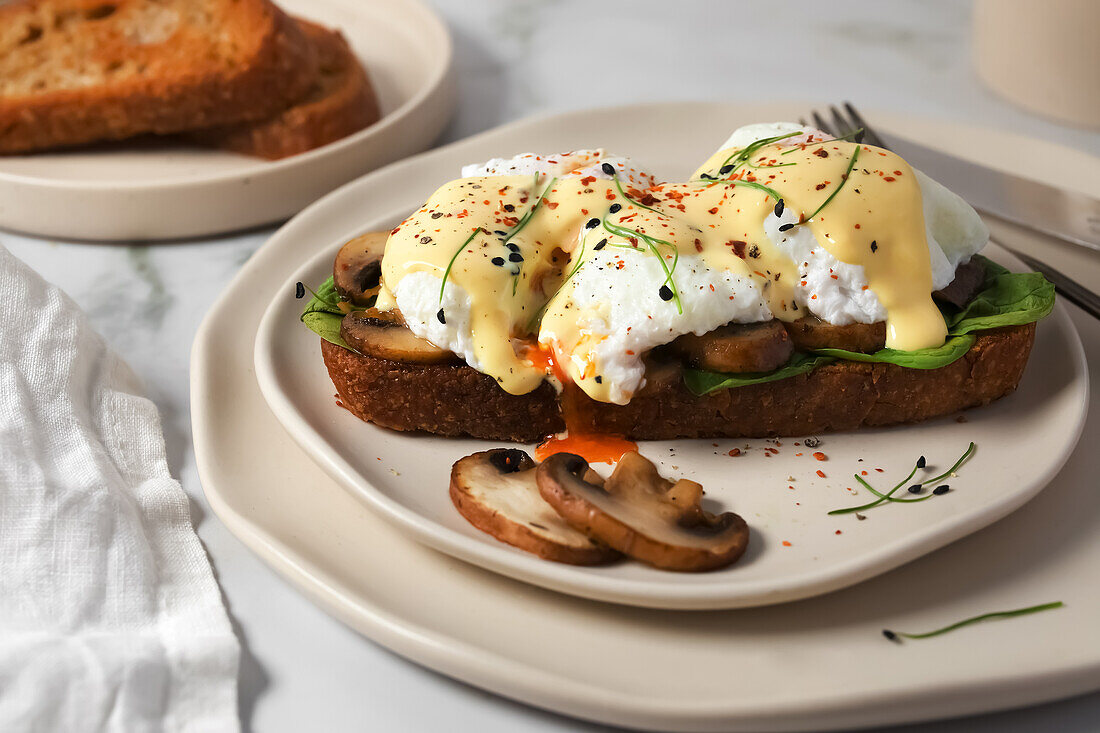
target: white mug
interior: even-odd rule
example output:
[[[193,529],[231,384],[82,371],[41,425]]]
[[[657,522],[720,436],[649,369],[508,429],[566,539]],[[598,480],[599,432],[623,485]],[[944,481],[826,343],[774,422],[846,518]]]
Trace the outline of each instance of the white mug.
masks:
[[[1100,0],[976,0],[973,12],[973,51],[977,73],[989,87],[1010,101],[1033,112],[1065,122],[1095,128],[1100,127]]]

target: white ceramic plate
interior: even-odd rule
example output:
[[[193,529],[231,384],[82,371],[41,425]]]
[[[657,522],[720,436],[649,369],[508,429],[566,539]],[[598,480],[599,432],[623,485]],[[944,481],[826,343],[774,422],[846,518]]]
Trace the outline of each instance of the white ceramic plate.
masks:
[[[289,240],[306,263],[290,268],[278,289],[252,294],[272,301],[257,334],[255,360],[258,381],[272,411],[304,450],[341,484],[415,538],[455,557],[530,583],[589,598],[650,607],[703,609],[746,607],[800,599],[848,586],[896,567],[992,523],[1022,505],[1046,485],[1074,449],[1085,417],[1088,382],[1079,339],[1061,307],[1040,326],[1030,365],[1017,393],[987,408],[967,413],[967,423],[946,419],[909,427],[826,435],[820,449],[805,449],[795,437],[779,441],[708,441],[642,442],[640,452],[658,462],[665,475],[699,480],[712,500],[742,515],[753,530],[748,552],[735,566],[704,574],[668,573],[633,562],[587,568],[548,562],[499,542],[469,525],[454,509],[447,490],[451,464],[463,456],[501,443],[398,433],[365,423],[335,406],[334,389],[318,353],[318,338],[298,322],[303,302],[294,299],[294,284],[299,280],[316,287],[331,273],[332,258],[345,237],[322,238],[321,225],[342,227],[346,234],[391,227],[423,202],[425,185],[433,188],[457,174],[460,164],[513,153],[518,149],[552,151],[600,145],[646,162],[660,176],[686,175],[730,129],[756,119],[742,116],[658,115],[626,130],[620,123],[622,112],[608,109],[524,124],[517,142],[515,126],[480,136],[348,185],[311,208],[273,238],[272,245]],[[922,453],[933,468],[948,468],[972,440],[979,449],[951,484],[953,492],[919,504],[879,506],[862,522],[853,515],[829,516],[828,510],[865,503],[873,498],[853,480],[853,473],[866,470],[871,483],[885,489],[902,480]],[[385,209],[375,200],[381,188],[396,192],[404,203]],[[382,216],[364,217],[365,201]],[[993,247],[987,254],[1014,264]],[[824,463],[811,457],[818,450],[828,455]],[[1027,441],[1034,449],[1025,453],[1018,448]],[[736,458],[727,455],[733,447],[743,452]]]
[[[276,162],[179,143],[147,141],[20,156],[0,156],[0,226],[37,235],[82,240],[149,240],[200,236],[261,225],[288,218],[315,199],[358,175],[427,148],[444,127],[453,109],[452,48],[449,32],[438,16],[416,0],[280,0],[280,6],[289,12],[340,29],[366,67],[379,96],[384,118],[368,128],[322,148]]]
[[[1091,580],[1100,564],[1100,452],[1078,450],[1042,494],[1007,519],[907,566],[835,594],[770,608],[686,613],[599,603],[546,591],[452,559],[409,539],[322,472],[294,443],[269,411],[253,377],[254,335],[266,304],[255,295],[282,287],[287,273],[308,254],[298,248],[312,229],[317,251],[348,233],[345,223],[335,219],[304,226],[297,222],[255,254],[202,323],[192,353],[192,414],[196,458],[205,493],[214,512],[244,543],[322,607],[371,639],[423,665],[502,695],[569,715],[651,730],[717,731],[824,730],[925,720],[1025,705],[1100,688],[1100,590]],[[1005,168],[1100,195],[1100,165],[1063,147],[979,129],[876,114],[893,130]],[[900,648],[882,640],[881,628],[924,630],[974,614],[1060,599],[1068,604],[1060,611],[980,626]],[[622,112],[651,121],[686,114],[697,120],[715,119],[708,132],[721,134],[722,120],[777,119],[794,116],[811,105],[678,105],[640,107]],[[401,205],[403,193],[380,187],[362,205],[365,218]],[[1078,315],[1092,365],[1100,365],[1100,323]],[[518,149],[531,126],[546,126],[546,120],[520,123],[506,130],[505,146]],[[1083,444],[1100,443],[1100,418],[1095,411],[1084,432]],[[400,163],[401,174],[410,180],[430,158]]]

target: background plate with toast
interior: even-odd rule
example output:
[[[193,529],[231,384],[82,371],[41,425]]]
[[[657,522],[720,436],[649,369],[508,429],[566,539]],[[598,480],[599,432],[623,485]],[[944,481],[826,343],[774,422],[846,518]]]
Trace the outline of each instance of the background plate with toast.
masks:
[[[0,156],[0,227],[42,236],[81,240],[148,240],[196,237],[259,226],[288,218],[323,194],[361,174],[429,147],[448,121],[456,97],[452,77],[452,46],[448,30],[435,13],[416,0],[287,0],[278,4],[288,13],[340,30],[367,70],[381,106],[383,119],[335,143],[275,162],[180,141],[147,138],[37,154]]]

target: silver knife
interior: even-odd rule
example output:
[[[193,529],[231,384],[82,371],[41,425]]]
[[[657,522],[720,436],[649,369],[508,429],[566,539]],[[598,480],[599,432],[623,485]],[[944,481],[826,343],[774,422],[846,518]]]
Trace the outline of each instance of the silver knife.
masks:
[[[955,191],[977,209],[1022,226],[1100,251],[1100,200],[1080,193],[1065,190],[981,166],[893,135],[878,133],[887,146],[916,168]]]

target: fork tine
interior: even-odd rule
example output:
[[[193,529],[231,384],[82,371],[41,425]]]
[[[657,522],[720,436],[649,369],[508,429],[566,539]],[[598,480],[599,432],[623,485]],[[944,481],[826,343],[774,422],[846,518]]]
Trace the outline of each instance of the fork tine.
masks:
[[[836,136],[835,132],[831,130],[829,125],[821,115],[814,109],[812,116],[816,127],[826,133]]]
[[[862,127],[864,131],[863,135],[863,139],[870,144],[885,149],[889,148],[862,117],[856,109],[851,103],[846,101],[843,105],[852,119],[858,127]]]
[[[841,113],[835,105],[830,105],[830,110],[836,129],[834,133],[835,137],[843,137],[851,133],[855,128]]]

